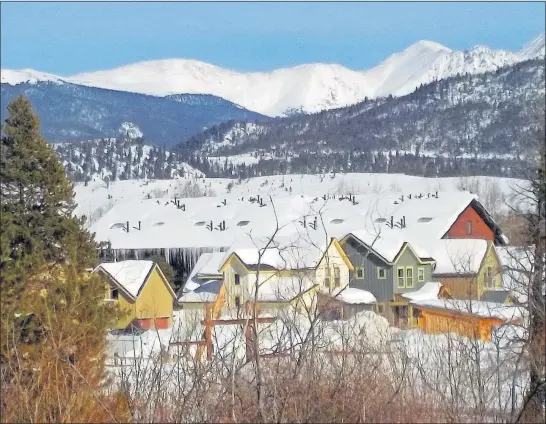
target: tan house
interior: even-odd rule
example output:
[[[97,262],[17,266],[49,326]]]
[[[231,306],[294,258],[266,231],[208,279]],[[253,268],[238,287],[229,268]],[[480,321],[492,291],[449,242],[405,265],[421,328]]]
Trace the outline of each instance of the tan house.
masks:
[[[426,244],[426,248],[431,251],[436,261],[436,266],[433,272],[433,280],[441,282],[454,299],[480,299],[491,298],[488,293],[504,291],[502,280],[502,265],[496,252],[494,244],[490,241],[475,239],[445,239]]]
[[[111,302],[117,305],[122,316],[118,321],[115,328],[120,329],[125,328],[130,324],[143,328],[151,328],[164,329],[172,326],[173,306],[176,296],[158,265],[151,261],[143,260],[128,260],[111,263],[103,263],[96,267],[93,272],[103,276],[107,283],[105,289],[105,302]]]
[[[317,304],[317,292],[331,293],[349,285],[349,274],[354,268],[336,239],[331,238],[326,246],[324,242],[309,243],[299,239],[297,243],[288,239],[279,240],[272,246],[264,249],[252,248],[236,248],[229,252],[219,271],[223,272],[226,291],[226,299],[225,306],[228,311],[238,311],[245,305],[256,303],[260,310],[274,313],[280,309],[290,306],[301,312],[314,312]]]

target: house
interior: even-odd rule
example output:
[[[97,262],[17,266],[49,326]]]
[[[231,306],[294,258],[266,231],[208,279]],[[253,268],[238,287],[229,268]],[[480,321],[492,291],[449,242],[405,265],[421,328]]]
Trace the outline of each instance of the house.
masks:
[[[411,301],[412,306],[419,311],[418,323],[420,328],[427,333],[431,334],[446,333],[452,333],[478,340],[488,341],[492,339],[493,328],[499,326],[507,324],[520,324],[524,318],[524,312],[521,308],[503,304],[481,301],[453,299],[434,299],[430,300],[417,300]]]
[[[464,192],[437,192],[429,197],[403,196],[396,200],[397,204],[392,212],[393,222],[402,221],[400,226],[391,226],[393,232],[399,233],[402,238],[407,241],[417,241],[424,235],[432,239],[480,239],[487,240],[497,245],[504,245],[508,244],[508,238],[503,234],[501,229],[474,194]],[[384,216],[387,218],[385,224],[389,224],[390,216]]]
[[[185,310],[196,310],[204,312],[207,306],[211,304],[213,316],[218,316],[224,301],[225,293],[224,283],[222,274],[219,270],[226,256],[226,252],[215,252],[211,253],[204,253],[200,256],[188,278],[183,288],[182,294],[178,299],[178,305]]]
[[[349,287],[371,292],[376,299],[376,312],[386,317],[393,325],[406,326],[413,314],[407,300],[400,295],[418,290],[426,283],[431,281],[434,264],[434,260],[428,252],[418,247],[411,245],[392,233],[380,234],[374,234],[364,230],[350,232],[341,240],[340,244],[355,268],[350,275]]]
[[[256,303],[260,310],[275,313],[290,306],[301,312],[312,312],[316,309],[317,291],[330,294],[335,290],[347,286],[349,279],[349,274],[354,268],[336,239],[327,240],[323,237],[316,240],[309,240],[297,235],[297,237],[279,237],[272,242],[257,243],[264,248],[250,247],[241,247],[232,249],[220,269],[223,273],[226,287],[226,307],[228,311],[240,311],[243,306]]]
[[[143,328],[149,328],[164,329],[172,326],[173,304],[176,296],[160,268],[154,262],[146,260],[128,260],[119,262],[103,263],[96,267],[93,272],[103,276],[106,282],[105,293],[105,301],[110,302],[117,305],[122,315],[116,325],[117,330],[125,328],[130,324]]]
[[[526,304],[528,296],[530,277],[533,270],[533,264],[535,251],[533,246],[495,246],[495,250],[499,259],[502,270],[502,274],[501,279],[503,291],[505,296],[504,303]]]
[[[442,240],[421,240],[423,245],[432,252],[436,262],[436,266],[433,272],[433,280],[441,282],[454,299],[497,299],[498,295],[489,295],[488,292],[503,292],[502,277],[502,268],[493,242],[485,240],[473,239],[444,239]]]

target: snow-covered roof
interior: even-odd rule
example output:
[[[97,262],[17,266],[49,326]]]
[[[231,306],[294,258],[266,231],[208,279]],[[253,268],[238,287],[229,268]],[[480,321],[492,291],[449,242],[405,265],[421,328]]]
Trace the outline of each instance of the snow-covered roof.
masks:
[[[314,234],[301,231],[295,231],[288,235],[284,235],[278,236],[271,240],[267,238],[258,238],[251,243],[238,244],[234,248],[229,250],[225,260],[233,253],[247,266],[254,266],[261,265],[265,267],[270,267],[279,270],[289,270],[315,268],[319,264],[331,241],[322,234]]]
[[[336,289],[330,294],[337,299],[345,303],[352,304],[371,304],[376,302],[376,298],[371,292],[364,290],[352,287],[346,287],[344,288]]]
[[[419,289],[415,291],[411,292],[403,293],[401,296],[412,301],[416,301],[431,300],[438,299],[438,297],[442,284],[438,282],[427,282]]]
[[[201,277],[199,276],[221,276],[222,273],[219,270],[225,258],[226,254],[225,252],[207,252],[201,254],[198,259],[191,272],[187,280],[185,287],[189,285],[187,284],[191,282],[197,283],[194,280]]]
[[[184,292],[182,296],[177,300],[180,302],[213,302],[217,297],[223,284],[223,280],[208,280],[194,289],[190,291]]]
[[[380,233],[375,233],[365,230],[359,230],[351,231],[350,235],[372,249],[389,263],[392,263],[396,258],[407,241],[398,235],[383,229]],[[431,258],[432,256],[428,251],[414,242],[411,247],[419,258]]]
[[[98,270],[102,270],[110,276],[116,282],[132,296],[136,298],[138,295],[154,265],[154,261],[144,260],[128,260],[112,263],[102,263],[92,272],[97,272]]]
[[[273,235],[278,227],[284,233],[303,230],[317,235],[340,238],[353,231],[362,230],[375,234],[379,231],[382,237],[388,238],[392,237],[406,241],[417,240],[424,234],[433,239],[441,238],[461,213],[476,197],[469,192],[438,192],[438,198],[427,193],[413,193],[411,200],[408,193],[391,192],[375,194],[357,195],[351,200],[344,198],[280,195],[273,197],[274,209],[269,198],[264,196],[261,207],[255,195],[238,197],[234,195],[177,199],[180,207],[176,206],[173,198],[149,199],[133,199],[120,201],[92,225],[90,229],[99,241],[109,241],[114,249],[228,248],[240,239],[261,236],[265,237]],[[406,228],[391,227],[387,225],[392,215],[394,223],[405,217]],[[129,232],[123,229],[129,221]]]
[[[436,267],[433,272],[434,275],[476,274],[479,270],[488,248],[488,244],[486,240],[476,239],[452,239],[430,240],[421,238],[420,244],[425,246],[431,253],[436,262]]]
[[[410,302],[412,305],[436,309],[445,309],[463,314],[473,315],[485,318],[498,318],[508,322],[524,318],[525,313],[524,309],[520,307],[490,302],[471,300],[447,299],[429,299],[427,300],[415,300]]]
[[[258,286],[257,300],[264,302],[289,301],[306,292],[314,286],[314,282],[302,274],[303,275],[279,276],[273,276]],[[254,289],[251,288],[251,298],[254,299],[255,297]]]

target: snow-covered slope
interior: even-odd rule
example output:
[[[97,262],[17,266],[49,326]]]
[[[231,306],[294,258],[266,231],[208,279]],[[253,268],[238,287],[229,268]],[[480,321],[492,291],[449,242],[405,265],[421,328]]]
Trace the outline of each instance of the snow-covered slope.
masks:
[[[429,41],[419,41],[403,51],[392,55],[375,67],[365,71],[355,71],[336,64],[308,64],[261,73],[242,73],[194,60],[174,59],[147,61],[108,70],[78,74],[64,79],[75,84],[160,96],[184,93],[198,93],[218,96],[251,110],[271,116],[277,116],[300,111],[310,113],[354,104],[364,99],[391,95],[398,96],[410,93],[422,84],[460,74],[493,71],[501,67],[533,58],[544,53],[544,33],[532,40],[518,52],[491,49],[485,46],[477,46],[465,52],[451,50],[443,45]],[[60,77],[28,70],[20,71],[2,70],[2,82],[14,84],[28,80],[60,80]]]
[[[57,76],[53,74],[46,73],[29,69],[13,70],[2,68],[0,71],[0,79],[1,83],[5,83],[11,85],[15,85],[26,82],[32,84],[34,84],[38,82],[47,81],[62,83],[63,81],[62,77]]]

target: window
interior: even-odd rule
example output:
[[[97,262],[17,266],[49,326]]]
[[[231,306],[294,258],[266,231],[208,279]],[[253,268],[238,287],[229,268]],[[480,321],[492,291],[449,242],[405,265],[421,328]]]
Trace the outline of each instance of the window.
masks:
[[[240,275],[238,274],[234,274],[234,285],[240,285]]]
[[[404,269],[403,267],[399,267],[397,270],[398,283],[398,287],[400,288],[404,288],[405,286],[405,278]]]
[[[424,268],[420,267],[419,269],[418,267],[418,282],[424,282],[425,280],[425,273]]]
[[[357,267],[356,270],[356,278],[359,279],[364,279],[365,276],[364,267]]]
[[[338,267],[334,267],[334,286],[336,287],[340,287],[341,283],[340,278],[340,268]]]
[[[386,279],[386,269],[384,268],[378,267],[377,270],[377,278],[380,279]]]
[[[376,312],[381,315],[384,314],[384,304],[380,303],[377,303],[376,306]]]
[[[326,287],[330,287],[330,277],[328,273],[328,270],[326,270],[326,274],[324,280],[324,284]]]
[[[495,287],[494,285],[494,281],[492,273],[492,269],[491,267],[487,267],[484,278],[485,280],[485,285],[484,283],[485,288],[491,289]]]
[[[407,267],[406,270],[406,286],[407,288],[411,288],[414,286],[413,281],[413,267]]]
[[[118,290],[117,288],[112,288],[110,292],[110,299],[115,300],[117,300],[119,295]]]
[[[418,222],[422,223],[427,222],[429,222],[434,218],[430,217],[422,217],[418,219]]]
[[[238,311],[240,309],[241,305],[241,301],[239,296],[234,297],[235,307]]]
[[[471,235],[472,233],[472,221],[466,221],[466,231],[467,235]]]

